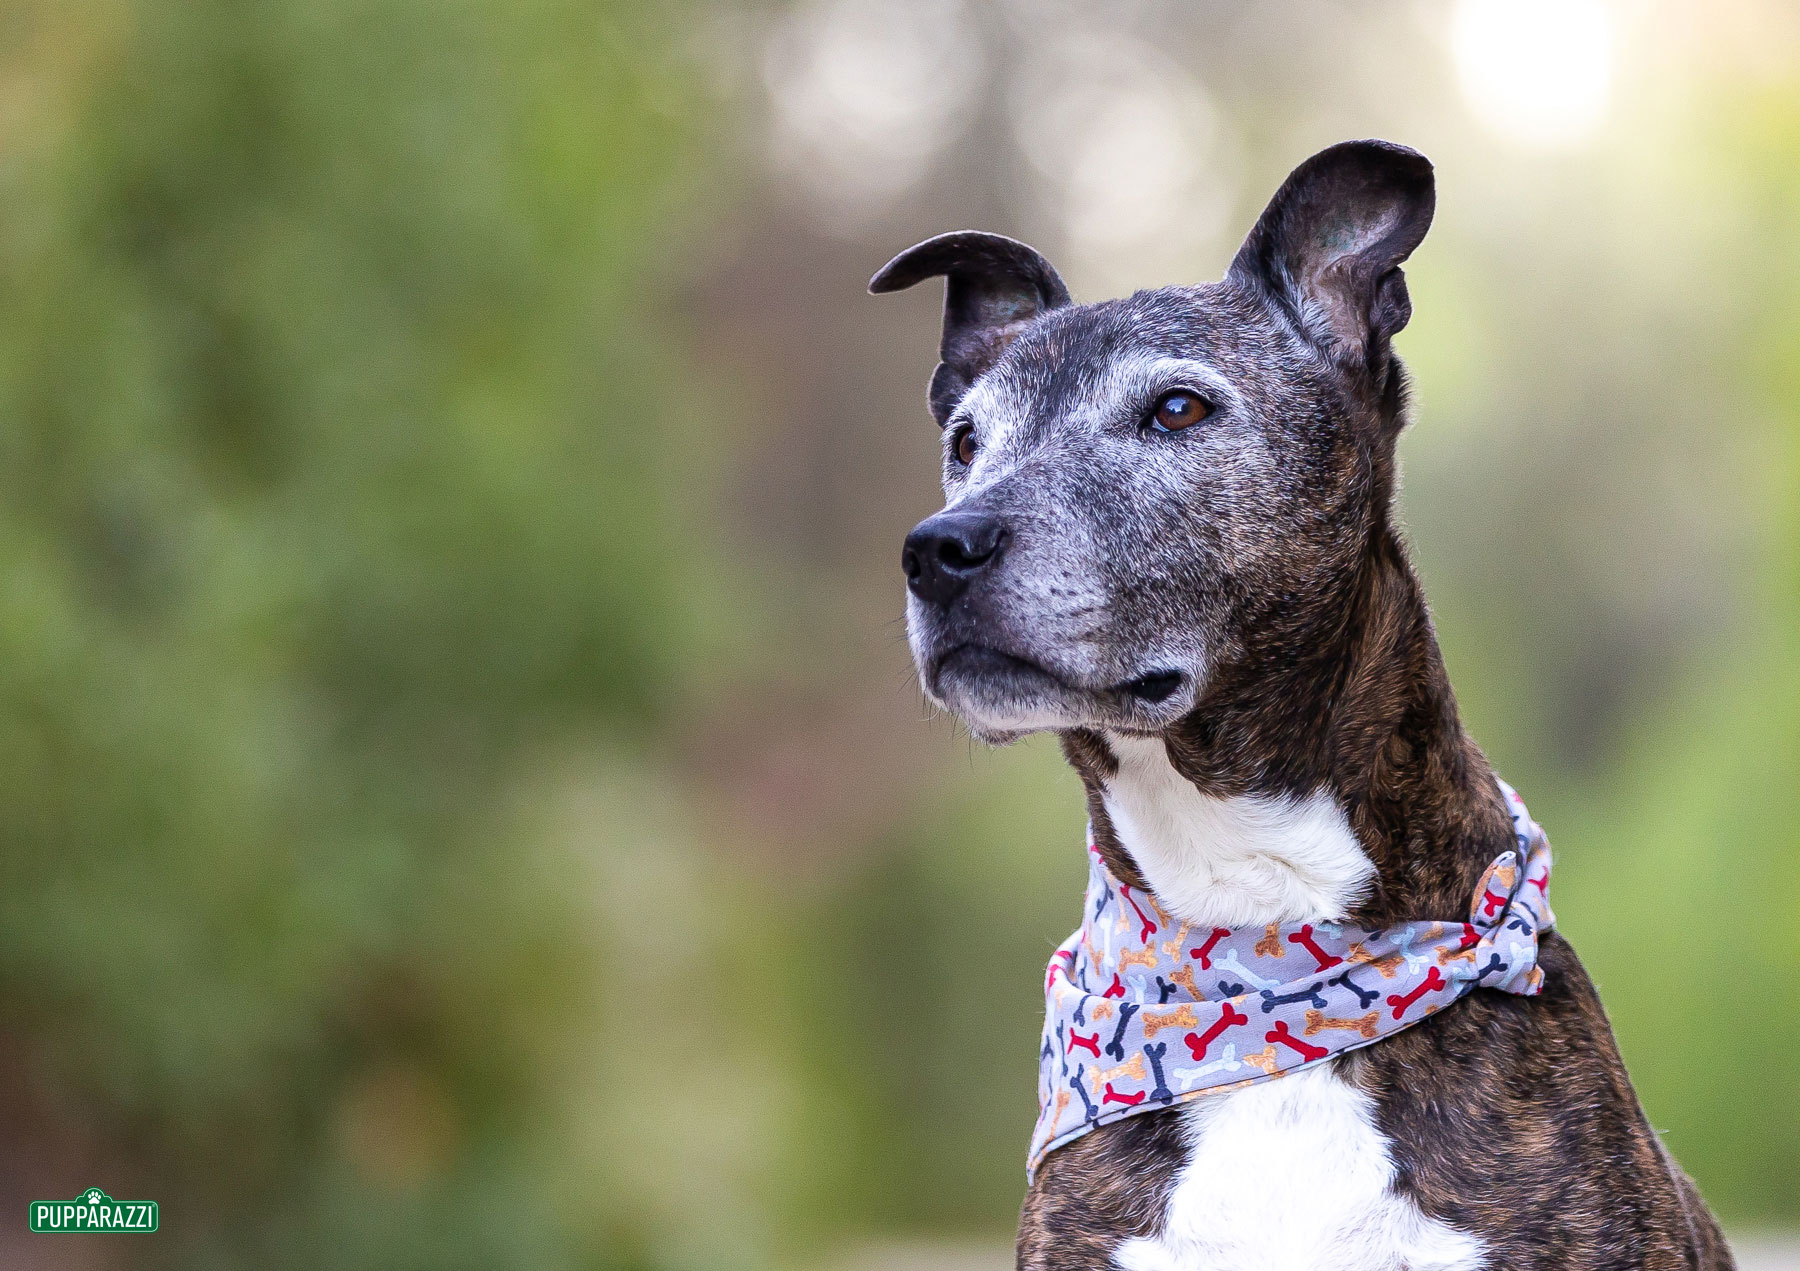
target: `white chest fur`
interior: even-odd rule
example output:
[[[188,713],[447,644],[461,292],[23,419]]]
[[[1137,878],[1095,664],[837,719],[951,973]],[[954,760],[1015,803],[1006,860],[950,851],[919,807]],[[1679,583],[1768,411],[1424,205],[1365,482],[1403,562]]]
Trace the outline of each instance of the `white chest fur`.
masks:
[[[1482,1265],[1479,1241],[1429,1218],[1391,1189],[1394,1168],[1388,1145],[1373,1123],[1370,1099],[1325,1069],[1313,1069],[1188,1105],[1194,1148],[1172,1194],[1159,1236],[1127,1242],[1116,1254],[1116,1264],[1127,1271],[1301,1271],[1327,1266],[1346,1271],[1448,1271]]]
[[[1323,790],[1301,800],[1256,797],[1218,798],[1204,794],[1172,768],[1161,740],[1119,737],[1109,739],[1120,768],[1105,790],[1108,815],[1165,911],[1198,926],[1314,921],[1342,917],[1369,886],[1375,869],[1334,801]]]
[[[1187,1104],[1192,1150],[1172,1192],[1158,1236],[1126,1242],[1115,1261],[1125,1271],[1279,1271],[1330,1265],[1348,1271],[1461,1271],[1484,1262],[1479,1240],[1429,1218],[1393,1190],[1394,1165],[1388,1141],[1375,1126],[1370,1098],[1326,1069],[1315,1069]],[[1121,767],[1104,792],[1108,817],[1165,911],[1196,926],[1315,921],[1342,917],[1371,884],[1373,867],[1337,805],[1323,790],[1306,799],[1217,798],[1203,794],[1172,769],[1161,741],[1112,738]]]

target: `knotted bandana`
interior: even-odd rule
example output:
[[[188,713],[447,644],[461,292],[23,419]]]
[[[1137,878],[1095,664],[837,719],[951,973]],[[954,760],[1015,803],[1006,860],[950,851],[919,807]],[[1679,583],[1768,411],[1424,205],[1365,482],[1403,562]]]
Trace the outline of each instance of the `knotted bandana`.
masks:
[[[1046,972],[1047,1015],[1040,1054],[1039,1115],[1028,1156],[1028,1175],[1056,1147],[1111,1121],[1276,1077],[1380,1040],[1429,1016],[1480,985],[1529,996],[1540,992],[1542,973],[1536,964],[1539,934],[1554,925],[1546,894],[1552,859],[1548,841],[1512,788],[1501,783],[1517,844],[1490,864],[1475,891],[1467,921],[1415,921],[1376,931],[1333,922],[1199,929],[1172,920],[1152,898],[1114,879],[1090,841],[1090,874],[1082,925],[1053,955]]]

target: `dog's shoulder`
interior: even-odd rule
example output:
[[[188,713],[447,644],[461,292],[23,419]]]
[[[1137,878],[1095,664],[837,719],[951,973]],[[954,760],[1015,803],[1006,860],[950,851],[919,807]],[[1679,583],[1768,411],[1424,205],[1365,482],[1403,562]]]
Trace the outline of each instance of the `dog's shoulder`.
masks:
[[[1536,998],[1477,991],[1426,1023],[1357,1054],[1355,1080],[1373,1097],[1379,1129],[1394,1143],[1398,1190],[1434,1219],[1481,1234],[1494,1265],[1560,1267],[1729,1267],[1733,1264],[1714,1220],[1661,1143],[1641,1110],[1594,986],[1567,940],[1552,931],[1541,942],[1544,989]]]

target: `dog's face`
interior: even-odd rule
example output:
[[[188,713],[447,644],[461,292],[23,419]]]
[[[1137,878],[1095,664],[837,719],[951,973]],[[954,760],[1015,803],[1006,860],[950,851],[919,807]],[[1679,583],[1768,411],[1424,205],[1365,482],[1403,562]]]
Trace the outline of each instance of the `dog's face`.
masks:
[[[943,432],[945,509],[914,528],[904,547],[910,643],[925,691],[985,739],[1004,740],[1028,731],[1088,726],[1133,733],[1160,732],[1197,706],[1217,674],[1253,649],[1303,645],[1340,612],[1373,523],[1388,499],[1401,386],[1387,343],[1411,312],[1398,266],[1423,236],[1433,210],[1430,165],[1413,151],[1369,141],[1333,147],[1303,164],[1280,189],[1222,283],[1161,289],[1099,304],[1073,307],[1053,269],[1028,247],[993,235],[950,234],[909,249],[877,275],[872,290],[892,290],[940,273],[948,278],[942,358],[929,397]]]

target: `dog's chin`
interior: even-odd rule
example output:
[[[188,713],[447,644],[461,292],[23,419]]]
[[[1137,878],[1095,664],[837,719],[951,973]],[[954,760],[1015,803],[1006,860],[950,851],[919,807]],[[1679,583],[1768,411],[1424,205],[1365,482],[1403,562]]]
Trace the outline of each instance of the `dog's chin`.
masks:
[[[929,697],[961,720],[975,737],[991,744],[1005,744],[1030,733],[1088,727],[1143,734],[1160,732],[1191,708],[1197,687],[1194,675],[1164,667],[1109,686],[1091,687],[1076,683],[1033,660],[983,645],[964,643],[921,667],[921,680]]]

